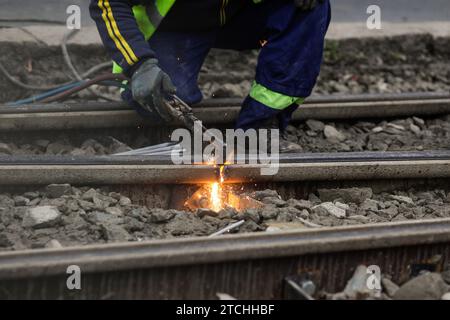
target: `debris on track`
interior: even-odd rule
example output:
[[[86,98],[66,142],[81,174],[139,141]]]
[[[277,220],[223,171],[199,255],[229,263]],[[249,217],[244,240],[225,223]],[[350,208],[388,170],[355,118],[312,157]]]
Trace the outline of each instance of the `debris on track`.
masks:
[[[400,285],[394,283],[389,275],[381,274],[381,278],[368,278],[373,274],[368,272],[368,267],[360,264],[356,269],[351,279],[349,279],[346,286],[342,292],[332,294],[324,292],[319,294],[320,298],[332,300],[450,300],[450,269],[446,268],[443,272],[430,272],[426,270],[422,270],[417,276],[410,277]],[[374,283],[369,287],[367,283]],[[377,284],[373,281],[379,282]]]

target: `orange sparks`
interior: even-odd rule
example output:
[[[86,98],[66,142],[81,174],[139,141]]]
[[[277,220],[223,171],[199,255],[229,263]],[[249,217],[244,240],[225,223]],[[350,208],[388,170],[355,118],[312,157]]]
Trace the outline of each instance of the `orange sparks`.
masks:
[[[217,212],[223,209],[222,194],[223,189],[222,191],[221,185],[217,182],[213,182],[211,186],[210,195],[210,199],[211,209]]]
[[[225,179],[225,167],[223,164],[220,168],[219,173],[220,171],[220,182],[221,184],[224,183]]]

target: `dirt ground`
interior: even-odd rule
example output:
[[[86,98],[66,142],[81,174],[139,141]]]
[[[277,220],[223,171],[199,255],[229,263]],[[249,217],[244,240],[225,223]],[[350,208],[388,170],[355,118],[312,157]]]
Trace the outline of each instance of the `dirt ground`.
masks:
[[[388,39],[354,39],[338,41],[328,41],[321,74],[315,94],[391,93],[421,91],[450,92],[450,38],[438,38],[422,35],[396,37]],[[406,118],[382,121],[345,121],[324,123],[312,120],[288,127],[288,139],[302,146],[305,152],[426,150],[449,149],[450,118],[445,116],[430,119]],[[92,155],[110,154],[149,145],[146,132],[129,129],[125,132],[112,134],[107,132],[91,135],[64,133],[53,135],[34,133],[32,139],[20,139],[20,135],[0,134],[0,155],[41,154]],[[40,86],[70,81],[70,73],[63,61],[60,48],[37,45],[4,43],[0,48],[0,60],[10,72],[23,82]],[[199,82],[205,97],[242,97],[247,93],[254,75],[257,61],[257,52],[238,52],[213,50],[203,66]],[[70,46],[70,52],[75,65],[82,72],[97,64],[108,60],[103,49],[97,45],[84,46]],[[12,84],[0,74],[0,103],[29,96],[32,92],[23,90]],[[98,99],[85,92],[74,100]],[[102,93],[118,99],[115,89],[106,89]]]
[[[385,39],[363,39],[331,40],[327,42],[323,65],[319,81],[315,90],[315,94],[382,93],[391,93],[421,91],[436,92],[448,92],[450,88],[450,38],[435,38],[425,35],[402,36]],[[71,80],[70,71],[64,63],[60,47],[50,47],[34,43],[25,43],[21,44],[4,42],[0,47],[0,61],[11,74],[27,84],[46,85],[61,83]],[[242,97],[246,95],[253,79],[257,61],[257,52],[238,52],[219,50],[212,50],[202,69],[199,82],[205,97]],[[108,61],[108,57],[103,48],[96,45],[81,46],[71,45],[69,49],[74,64],[81,73],[98,63]],[[32,92],[21,89],[13,85],[0,73],[0,102],[6,102],[30,96]],[[88,99],[90,94],[84,93],[81,98]],[[111,90],[106,91],[117,97]]]

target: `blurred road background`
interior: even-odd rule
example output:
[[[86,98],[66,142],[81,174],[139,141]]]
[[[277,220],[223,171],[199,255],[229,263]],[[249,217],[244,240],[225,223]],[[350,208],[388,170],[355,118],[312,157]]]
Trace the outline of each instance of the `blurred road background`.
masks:
[[[382,20],[390,22],[411,22],[434,21],[450,21],[450,0],[431,0],[427,1],[419,0],[332,0],[333,10],[333,21],[338,22],[361,22],[367,19],[366,9],[369,5],[374,4],[379,5],[382,9]],[[10,24],[14,20],[19,20],[48,21],[56,23],[61,23],[65,21],[66,17],[66,9],[69,5],[74,4],[79,5],[82,9],[82,23],[84,26],[92,24],[88,12],[88,8],[89,0],[19,0],[0,0],[0,25]],[[27,25],[25,22],[20,22],[21,26]]]

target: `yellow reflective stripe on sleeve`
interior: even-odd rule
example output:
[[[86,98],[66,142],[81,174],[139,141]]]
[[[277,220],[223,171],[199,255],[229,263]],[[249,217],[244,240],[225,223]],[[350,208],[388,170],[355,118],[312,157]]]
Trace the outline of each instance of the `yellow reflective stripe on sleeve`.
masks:
[[[120,42],[124,47],[127,52],[135,63],[139,60],[135,54],[134,53],[132,49],[126,41],[121,34],[113,15],[112,10],[109,3],[109,0],[103,0],[105,1],[105,5],[108,10],[108,16],[111,22],[113,29],[115,33],[119,39]]]
[[[102,17],[105,23],[110,37],[114,42],[117,48],[122,54],[129,65],[132,65],[138,61],[138,59],[130,47],[121,34],[119,30],[115,20],[108,0],[99,0],[98,5],[102,12]]]

